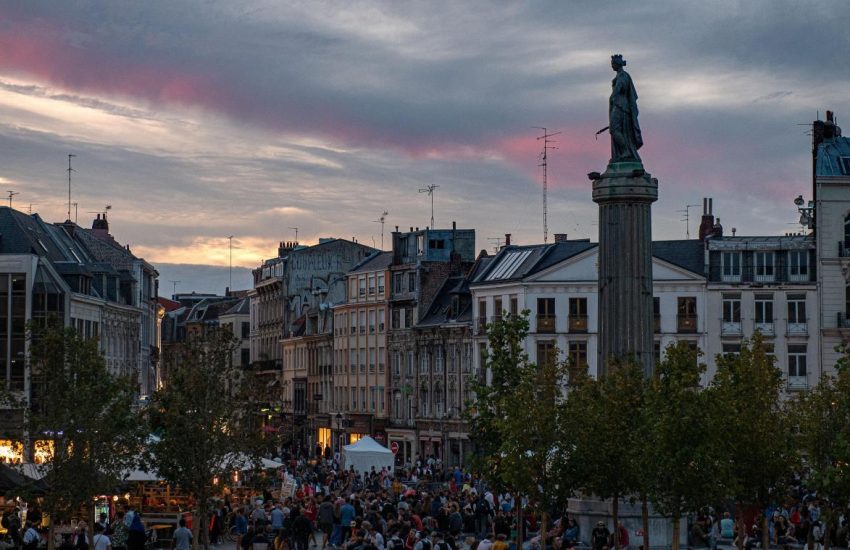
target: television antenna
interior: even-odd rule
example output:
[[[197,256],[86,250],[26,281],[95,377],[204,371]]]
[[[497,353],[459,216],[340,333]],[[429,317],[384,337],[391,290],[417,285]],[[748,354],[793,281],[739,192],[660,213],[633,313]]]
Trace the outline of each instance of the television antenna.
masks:
[[[21,193],[12,190],[8,190],[7,193],[8,193],[9,207],[11,210],[12,208],[13,196],[20,194]]]
[[[295,243],[297,246],[298,242],[298,232],[299,228],[297,227],[290,227],[288,228],[295,231]]]
[[[440,185],[432,184],[425,188],[419,189],[418,192],[421,193],[426,193],[430,196],[431,202],[431,209],[430,228],[434,230],[434,192],[437,187],[438,189]]]
[[[75,218],[74,220],[75,224],[78,224],[78,202],[73,202],[72,204],[74,207],[75,214]]]
[[[172,298],[173,300],[176,296],[176,289],[178,284],[182,282],[183,281],[177,280],[169,280],[169,282],[171,282],[173,286]]]
[[[543,181],[543,222],[544,244],[548,242],[548,207],[547,203],[548,181],[548,150],[558,148],[551,144],[556,142],[548,138],[553,137],[562,133],[561,131],[549,133],[547,127],[532,127],[543,131],[543,135],[536,137],[537,141],[543,140],[543,149],[539,156],[542,163],[538,165],[543,169],[542,177]]]
[[[381,223],[381,249],[383,252],[384,246],[384,227],[386,218],[388,215],[388,211],[383,211],[383,212],[378,220],[373,220],[373,223]]]
[[[32,208],[34,204],[35,203],[29,203],[28,210],[28,214],[31,215],[32,215]]]
[[[686,225],[686,238],[690,240],[689,227],[689,218],[690,218],[689,214],[690,208],[697,208],[703,205],[698,204],[686,204],[684,209],[678,210],[675,212],[682,214],[680,221],[684,221]]]
[[[68,174],[68,205],[67,218],[69,222],[71,219],[71,204],[72,206],[71,197],[71,186],[72,172],[75,171],[72,167],[72,158],[77,156],[74,154],[68,154],[68,166],[67,170]]]
[[[503,237],[488,237],[487,239],[489,243],[493,246],[493,250],[495,254],[498,254],[501,248],[504,243]]]
[[[232,255],[233,241],[234,235],[228,235],[227,238],[229,242],[229,284],[228,288],[231,293],[233,291],[232,282]]]

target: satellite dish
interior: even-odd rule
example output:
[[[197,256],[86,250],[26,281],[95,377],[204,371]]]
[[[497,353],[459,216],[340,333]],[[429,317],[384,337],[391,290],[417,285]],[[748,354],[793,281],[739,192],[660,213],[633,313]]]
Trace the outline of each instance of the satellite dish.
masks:
[[[799,207],[803,206],[804,202],[805,202],[802,196],[803,195],[798,195],[798,197],[794,199],[794,204]]]

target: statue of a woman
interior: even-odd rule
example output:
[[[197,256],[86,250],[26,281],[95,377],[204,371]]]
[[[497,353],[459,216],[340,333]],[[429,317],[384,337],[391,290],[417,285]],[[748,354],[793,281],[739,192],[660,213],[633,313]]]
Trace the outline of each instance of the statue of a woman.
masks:
[[[610,162],[642,162],[637,151],[643,144],[640,128],[638,122],[637,94],[630,75],[622,69],[627,64],[620,53],[611,57],[612,68],[617,74],[612,83],[612,91],[609,101],[609,131],[611,139],[611,149],[612,153]]]

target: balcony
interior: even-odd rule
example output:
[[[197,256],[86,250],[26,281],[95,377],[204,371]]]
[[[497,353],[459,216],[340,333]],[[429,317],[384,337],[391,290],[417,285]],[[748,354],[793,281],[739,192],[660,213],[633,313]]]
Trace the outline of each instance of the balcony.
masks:
[[[805,376],[787,376],[787,386],[788,390],[793,391],[805,390],[808,386],[807,377]]]
[[[807,327],[807,323],[795,323],[789,321],[787,324],[787,336],[806,336],[808,333]]]
[[[735,322],[723,320],[721,323],[721,335],[742,335],[742,328],[740,320]]]
[[[753,281],[756,283],[772,283],[776,280],[774,274],[757,274],[757,273],[753,275]]]
[[[772,322],[768,323],[764,323],[756,322],[755,325],[755,331],[759,332],[765,336],[775,336],[775,324]]]
[[[586,333],[588,330],[588,319],[587,315],[570,315],[568,319],[569,319],[569,332],[574,333]]]
[[[556,316],[541,315],[537,315],[536,321],[537,325],[537,333],[554,333],[556,324]]]
[[[721,282],[734,283],[740,283],[742,280],[742,276],[740,272],[736,274],[732,273],[733,274],[721,274]]]
[[[677,333],[697,333],[697,325],[698,317],[695,315],[677,315]]]

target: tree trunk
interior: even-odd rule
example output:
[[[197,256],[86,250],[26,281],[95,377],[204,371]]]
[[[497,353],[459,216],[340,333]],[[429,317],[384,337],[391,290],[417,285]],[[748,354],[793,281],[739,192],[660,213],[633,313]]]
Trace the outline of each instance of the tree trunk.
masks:
[[[548,515],[545,509],[542,513],[541,521],[540,540],[540,550],[546,550],[547,521],[547,517]]]
[[[48,523],[49,521],[48,529],[48,533],[47,550],[55,550],[55,524],[53,520],[53,513],[48,514]]]
[[[650,544],[649,525],[648,499],[646,493],[642,493],[642,498],[641,511],[642,517],[643,539],[644,550],[649,550],[651,546]]]
[[[522,495],[516,494],[514,498],[516,509],[516,549],[521,549],[522,548],[524,524],[522,513]]]
[[[620,550],[619,542],[618,513],[619,497],[615,494],[613,498],[612,508],[613,522],[614,523],[613,528],[612,535],[614,550]]]
[[[680,546],[681,530],[681,517],[671,517],[672,523],[672,533],[671,550],[679,550]],[[648,550],[647,546],[644,550]]]
[[[767,516],[764,514],[762,514],[761,528],[762,530],[762,548],[766,549],[770,548],[770,540],[768,520]]]
[[[743,516],[743,507],[741,503],[737,501],[736,506],[737,517],[736,519],[738,536],[737,537],[737,544],[738,550],[744,550],[744,542],[746,535],[746,527]]]

